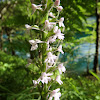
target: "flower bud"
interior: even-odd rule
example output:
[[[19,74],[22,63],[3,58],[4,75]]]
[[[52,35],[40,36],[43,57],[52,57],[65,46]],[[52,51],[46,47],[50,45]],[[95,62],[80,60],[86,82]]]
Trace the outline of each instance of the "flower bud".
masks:
[[[49,14],[50,17],[55,18],[55,17],[51,11]]]
[[[58,12],[62,11],[63,7],[61,6],[57,6],[57,11],[60,11]]]
[[[60,0],[56,0],[54,4],[56,5],[54,6],[59,6],[60,4]]]
[[[49,25],[49,20],[45,20],[45,26]]]
[[[36,10],[37,9],[42,10],[41,6],[43,5],[38,5],[32,4],[33,14]]]

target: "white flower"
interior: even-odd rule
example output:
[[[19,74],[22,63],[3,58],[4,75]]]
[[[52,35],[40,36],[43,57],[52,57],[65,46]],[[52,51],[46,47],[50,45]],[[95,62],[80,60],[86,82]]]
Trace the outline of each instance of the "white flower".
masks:
[[[49,31],[52,29],[53,29],[53,25],[57,25],[56,24],[55,22],[49,22],[49,20],[45,20],[45,29]]]
[[[60,91],[59,87],[58,89],[56,89],[51,92],[50,91],[50,96],[48,100],[52,100],[54,96],[54,100],[60,100],[61,94],[59,91]]]
[[[38,46],[37,44],[33,44],[31,47],[31,51],[35,50],[39,47]]]
[[[62,53],[63,55],[64,53],[62,49],[62,45],[60,45],[57,50],[58,51]]]
[[[33,80],[34,87],[38,86],[36,85],[40,83],[36,80]]]
[[[60,76],[59,74],[56,78],[56,80],[60,85],[63,84],[63,83],[60,78]]]
[[[62,34],[60,29],[58,29],[55,35],[56,37],[57,38],[61,40],[64,40],[64,34]]]
[[[57,38],[61,40],[62,39],[63,41],[64,37],[64,34],[62,34],[60,29],[58,29],[58,26],[55,26],[53,32],[56,33],[55,36],[55,38]]]
[[[61,19],[60,17],[59,23],[59,27],[62,27],[60,26],[65,27],[63,21],[64,21],[64,17],[62,17]]]
[[[35,40],[29,40],[29,42],[32,46],[31,47],[31,51],[34,50],[36,50],[38,47],[37,43],[44,43],[44,42],[37,39]]]
[[[37,9],[42,10],[41,6],[43,5],[38,5],[32,4],[33,14],[36,10]]]
[[[25,23],[25,27],[28,29],[32,29],[32,27],[30,25],[26,24]]]
[[[55,26],[53,32],[56,33],[57,33],[58,27],[59,26]]]
[[[45,42],[38,39],[35,39],[36,43],[43,43]]]
[[[57,6],[57,10],[58,12],[62,11],[63,7],[61,6]]]
[[[25,24],[25,26],[28,30],[33,29],[39,30],[39,27],[37,25],[33,25],[35,26],[33,27],[27,24]]]
[[[56,37],[55,36],[51,36],[50,38],[49,36],[48,43],[52,43],[56,41]]]
[[[50,17],[55,18],[55,17],[51,11],[49,14]]]
[[[60,74],[63,74],[61,73],[66,71],[66,70],[64,66],[63,67],[63,63],[62,63],[58,65],[58,69]]]
[[[54,4],[55,6],[59,6],[60,4],[60,0],[56,0]]]
[[[49,80],[50,82],[51,80],[50,76],[54,74],[50,73],[45,74],[47,73],[46,72],[43,72],[40,77],[41,78],[39,78],[42,83],[44,84],[44,83],[48,84]]]
[[[50,63],[48,64],[53,65],[55,62],[57,58],[58,57],[54,55],[50,52],[48,52],[47,57],[45,60],[45,62]]]

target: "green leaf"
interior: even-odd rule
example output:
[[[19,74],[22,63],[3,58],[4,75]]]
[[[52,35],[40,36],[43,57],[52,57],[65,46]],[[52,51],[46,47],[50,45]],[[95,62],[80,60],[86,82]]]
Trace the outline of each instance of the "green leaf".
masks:
[[[96,78],[99,82],[100,80],[99,76],[94,73],[95,72],[89,71],[95,78],[96,76]]]

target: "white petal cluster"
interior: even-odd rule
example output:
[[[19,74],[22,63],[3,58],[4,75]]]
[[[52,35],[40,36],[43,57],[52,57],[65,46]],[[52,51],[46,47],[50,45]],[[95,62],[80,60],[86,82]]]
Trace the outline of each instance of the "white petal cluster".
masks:
[[[53,32],[55,33],[55,37],[61,40],[64,40],[64,34],[62,34],[60,29],[58,29],[58,26],[55,26]]]
[[[50,37],[49,38],[47,44],[55,42],[57,38],[61,40],[64,40],[64,34],[62,34],[60,29],[58,29],[58,26],[55,26],[53,32],[56,34]]]
[[[57,33],[58,27],[59,26],[55,26],[53,32],[56,33]]]
[[[56,36],[51,36],[50,38],[49,36],[48,43],[52,43],[56,41]]]
[[[45,28],[47,31],[51,31],[53,29],[53,25],[57,25],[56,24],[55,22],[49,22],[49,20],[45,20]]]
[[[33,80],[34,87],[38,86],[36,85],[40,83],[36,80]]]
[[[51,77],[50,76],[54,74],[50,73],[42,72],[41,76],[37,79],[39,80],[33,80],[34,87],[38,86],[36,85],[40,83],[38,82],[42,82],[43,84],[46,83],[47,85],[50,80],[51,82]]]
[[[66,71],[66,69],[63,65],[63,63],[62,63],[58,65],[58,69],[60,74],[63,74],[61,73]]]
[[[51,92],[50,91],[50,96],[48,100],[52,100],[54,97],[54,100],[60,100],[61,94],[59,91],[60,91],[59,87],[58,89],[56,89]]]
[[[31,51],[36,50],[38,47],[37,43],[44,43],[44,42],[37,39],[35,40],[29,40],[29,42],[32,46],[31,47]]]
[[[58,29],[55,35],[56,37],[57,38],[61,40],[64,40],[64,34],[62,34],[60,29]]]
[[[45,60],[45,62],[49,64],[50,65],[56,64],[55,63],[55,62],[58,57],[54,55],[50,52],[48,52],[47,57]]]
[[[51,77],[50,76],[54,74],[50,73],[43,72],[40,77],[41,78],[39,78],[42,83],[44,84],[45,82],[47,85],[50,80],[51,82]]]
[[[43,5],[40,5],[32,4],[33,14],[36,10],[37,9],[42,10],[41,6]]]

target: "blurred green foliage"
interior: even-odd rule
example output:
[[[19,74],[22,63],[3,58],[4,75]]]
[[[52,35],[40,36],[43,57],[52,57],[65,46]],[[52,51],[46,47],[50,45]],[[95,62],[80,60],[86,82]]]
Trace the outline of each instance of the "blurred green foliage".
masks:
[[[61,86],[62,95],[61,100],[99,100],[100,98],[100,91],[99,89],[100,81],[96,80],[96,78],[92,76],[82,77],[78,76],[76,79],[65,77],[67,78],[63,78],[63,83],[64,81],[63,86]]]
[[[0,99],[3,100],[12,100],[16,97],[19,97],[20,94],[19,93],[23,91],[24,93],[24,90],[29,92],[28,93],[33,90],[32,85],[32,81],[37,71],[35,70],[37,70],[35,66],[33,65],[31,65],[27,67],[27,60],[17,57],[9,55],[7,55],[7,54],[0,51]],[[12,97],[14,98],[11,99],[7,99],[11,97]],[[19,99],[17,100],[21,100],[23,99]]]

